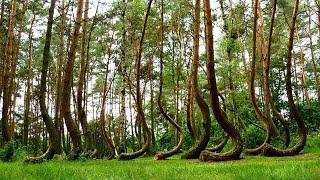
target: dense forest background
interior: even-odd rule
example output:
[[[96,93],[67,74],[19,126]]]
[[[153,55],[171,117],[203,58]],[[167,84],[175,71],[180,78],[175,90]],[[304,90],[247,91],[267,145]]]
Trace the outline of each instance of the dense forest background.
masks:
[[[146,154],[155,155],[157,159],[164,159],[181,152],[183,158],[190,159],[199,158],[204,161],[238,159],[241,153],[277,156],[298,155],[305,147],[307,136],[319,135],[320,117],[320,0],[230,0],[196,1],[178,0],[116,0],[112,1],[68,0],[39,1],[35,0],[0,0],[0,92],[1,122],[0,135],[1,159],[10,159],[16,149],[23,149],[29,157],[25,161],[34,162],[51,159],[56,155],[65,155],[70,159],[86,158],[133,159]]]

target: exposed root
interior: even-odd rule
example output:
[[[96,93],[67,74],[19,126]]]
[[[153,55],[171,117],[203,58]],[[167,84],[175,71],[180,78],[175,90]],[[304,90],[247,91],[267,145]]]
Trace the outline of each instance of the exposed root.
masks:
[[[184,136],[183,132],[180,132],[180,137],[179,142],[172,150],[165,152],[160,152],[155,155],[155,159],[158,160],[165,160],[167,158],[179,153],[183,145],[184,140],[185,138],[185,134]]]
[[[275,147],[270,144],[266,143],[264,147],[263,154],[263,155],[268,156],[277,156],[281,157],[286,156],[292,156],[297,155],[303,150],[307,140],[307,136],[305,132],[300,130],[300,138],[299,143],[298,143],[293,147],[289,149],[284,149],[286,150],[280,149]]]
[[[143,148],[135,152],[131,153],[121,153],[119,156],[119,160],[129,160],[137,158],[141,156],[146,152],[150,145],[151,140],[149,136],[147,136],[147,140],[143,147],[141,147]]]
[[[211,148],[206,148],[207,151],[220,153],[226,145],[228,143],[229,137],[227,134],[226,137],[225,135],[221,143]]]
[[[53,158],[55,155],[55,151],[52,147],[51,145],[46,152],[42,155],[38,157],[27,157],[24,162],[33,164],[40,163],[44,162],[44,161],[53,159]]]
[[[230,152],[222,153],[211,152],[207,150],[201,152],[199,159],[206,162],[209,161],[221,161],[236,160],[240,159],[240,157],[242,150],[242,145],[239,141]]]

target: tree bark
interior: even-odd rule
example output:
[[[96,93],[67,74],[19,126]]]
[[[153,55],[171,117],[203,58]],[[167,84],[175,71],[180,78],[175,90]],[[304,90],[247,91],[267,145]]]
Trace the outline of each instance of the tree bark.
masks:
[[[87,30],[88,22],[89,0],[85,0],[84,16],[83,20],[82,33],[82,40],[80,58],[80,72],[78,84],[77,95],[77,116],[78,120],[80,123],[83,131],[84,137],[84,151],[88,151],[92,149],[92,142],[90,128],[88,128],[88,123],[86,117],[86,113],[84,108],[82,104],[83,102],[83,92],[85,81],[85,75],[86,77],[85,70],[87,53]]]
[[[40,91],[39,96],[41,115],[46,126],[47,130],[49,134],[49,138],[50,144],[48,150],[43,155],[39,157],[29,158],[26,159],[26,162],[32,162],[30,163],[39,162],[45,159],[51,159],[53,158],[55,154],[61,154],[61,145],[58,140],[58,135],[53,122],[52,118],[49,116],[45,101],[46,101],[47,83],[47,78],[49,65],[50,55],[50,49],[51,43],[52,31],[54,12],[56,1],[57,0],[51,0],[51,2],[49,10],[49,14],[46,33],[44,51],[43,49],[42,71],[41,69]]]
[[[57,60],[57,74],[56,87],[55,108],[55,115],[54,119],[55,123],[55,127],[58,133],[58,140],[60,144],[65,144],[64,138],[64,125],[61,113],[61,104],[62,98],[61,100],[62,86],[62,73],[63,65],[65,58],[65,52],[64,47],[65,49],[64,37],[66,21],[66,13],[67,9],[65,5],[65,1],[63,0],[61,2],[61,14],[60,12],[61,17],[59,27],[60,27],[59,46],[58,50],[59,54]],[[65,147],[65,146],[66,145],[62,146]]]
[[[293,98],[292,85],[292,53],[293,49],[294,37],[296,26],[296,22],[299,6],[299,0],[295,0],[295,6],[293,12],[292,20],[290,29],[290,33],[288,45],[288,49],[286,61],[286,89],[288,100],[290,113],[292,117],[296,122],[298,126],[299,136],[299,142],[293,147],[289,149],[283,150],[277,148],[269,144],[266,144],[264,152],[265,155],[270,156],[291,156],[299,154],[303,149],[306,143],[307,137],[307,131],[304,124],[303,120],[296,106]]]
[[[16,76],[17,72],[16,71],[17,67],[17,63],[20,56],[20,48],[22,32],[24,31],[25,18],[25,14],[28,8],[29,2],[28,0],[25,0],[23,6],[22,10],[21,10],[19,18],[20,18],[18,34],[17,33],[16,43],[14,43],[14,46],[13,59],[11,63],[10,77],[11,77],[10,81],[9,90],[9,94],[8,96],[13,99],[10,100],[9,111],[10,116],[9,120],[10,120],[9,126],[10,124],[10,135],[12,139],[16,138],[14,137],[15,133],[14,134],[15,126],[15,116],[14,114],[16,102],[16,97],[15,93],[16,89]]]
[[[11,78],[12,63],[14,60],[14,31],[15,25],[17,4],[18,4],[17,0],[14,0],[12,3],[11,12],[10,10],[9,24],[7,36],[7,40],[5,45],[4,64],[4,68],[3,77],[3,97],[2,116],[2,120],[1,118],[2,126],[2,135],[5,142],[9,142],[11,139],[8,122],[9,120],[9,111],[11,103],[10,88],[10,84],[12,77]]]
[[[128,160],[137,158],[144,154],[149,148],[150,147],[151,139],[151,133],[146,122],[145,117],[145,116],[142,105],[142,99],[140,86],[141,66],[141,60],[143,43],[146,29],[147,23],[151,8],[152,2],[154,0],[149,0],[148,5],[147,11],[145,17],[140,40],[137,48],[136,55],[136,95],[137,115],[142,125],[145,137],[145,143],[141,149],[135,152],[131,153],[121,153],[119,156],[119,160]]]
[[[181,127],[180,126],[177,121],[176,121],[171,117],[168,115],[163,106],[163,102],[162,97],[163,99],[163,92],[162,94],[163,88],[163,58],[164,38],[164,5],[163,0],[161,2],[161,42],[160,61],[160,77],[159,92],[158,99],[157,101],[160,112],[165,119],[178,131],[179,135],[179,141],[176,146],[172,149],[166,152],[158,152],[154,157],[158,160],[163,160],[176,154],[181,150],[183,143],[185,137]]]
[[[3,37],[3,23],[5,7],[5,0],[2,0],[1,2],[1,6],[0,23],[0,37]],[[5,62],[2,58],[0,61],[0,100],[1,99],[3,90],[3,78],[1,78],[2,77],[3,77],[4,70],[4,66]],[[4,54],[4,50],[2,47],[0,52],[2,56]],[[4,40],[5,39],[0,39],[1,41],[0,40],[1,44]],[[1,121],[0,123],[1,125]]]
[[[313,68],[315,79],[315,83],[317,95],[317,100],[320,105],[320,82],[319,78],[318,69],[319,64],[317,63],[315,58],[313,44],[311,28],[312,19],[311,19],[312,17],[310,4],[310,0],[308,0],[308,7],[309,5],[308,12],[308,34],[310,45],[311,58],[312,62]]]
[[[272,117],[266,113],[268,115],[264,115],[258,107],[255,95],[255,90],[254,86],[256,65],[255,66],[256,61],[257,43],[257,22],[259,18],[262,14],[258,13],[258,9],[261,8],[258,0],[256,0],[255,5],[255,10],[254,14],[255,18],[254,20],[253,45],[252,69],[251,73],[250,90],[250,100],[253,107],[258,118],[263,124],[265,128],[267,134],[264,143],[258,147],[254,149],[246,149],[244,153],[255,155],[262,153],[264,147],[266,143],[270,143],[271,139],[278,134],[277,130],[274,124],[270,118]],[[265,109],[268,111],[271,109],[274,116],[283,124],[285,132],[285,144],[287,145],[290,140],[289,132],[289,128],[287,123],[282,116],[275,107],[271,97],[270,84],[270,78],[269,76],[270,72],[271,52],[271,48],[272,38],[276,12],[277,0],[274,0],[273,2],[271,19],[269,37],[269,41],[268,46],[266,50],[262,50],[261,58],[263,62],[263,86],[264,92],[265,102],[269,106]],[[265,33],[259,27],[259,34]],[[261,41],[261,43],[264,43],[263,37]],[[263,44],[261,48],[266,48]]]
[[[237,129],[229,122],[227,118],[223,113],[220,107],[219,100],[219,96],[216,79],[215,69],[214,50],[213,37],[212,18],[211,13],[210,0],[204,0],[205,27],[206,46],[207,64],[207,72],[209,87],[210,89],[211,107],[218,123],[228,135],[229,135],[233,142],[233,148],[229,152],[223,153],[219,153],[211,152],[206,150],[201,152],[200,156],[200,160],[205,161],[222,161],[226,160],[239,159],[243,148],[243,143],[241,139],[240,135]]]
[[[199,56],[199,49],[200,27],[200,0],[196,0],[194,11],[193,30],[193,60],[191,66],[191,71],[190,76],[192,79],[192,91],[194,94],[195,100],[200,109],[203,120],[204,133],[201,137],[199,142],[197,143],[191,148],[182,156],[182,158],[189,159],[195,159],[199,157],[201,152],[206,149],[208,143],[210,138],[211,128],[210,110],[208,105],[202,97],[200,93],[198,82],[198,78]]]
[[[73,153],[71,159],[75,159],[79,158],[80,153],[83,151],[80,134],[80,132],[75,122],[72,118],[71,109],[70,110],[71,102],[71,94],[73,74],[74,65],[76,54],[76,50],[79,39],[79,31],[81,26],[82,20],[83,4],[83,0],[78,0],[76,19],[69,49],[67,63],[65,67],[63,86],[62,97],[62,104],[61,106],[62,110],[62,114],[64,118],[67,129],[69,131],[73,145]]]
[[[29,55],[28,62],[28,75],[26,85],[27,87],[25,95],[25,109],[24,113],[23,132],[23,144],[24,146],[28,146],[28,137],[30,121],[30,114],[31,92],[32,84],[31,80],[33,79],[33,71],[32,67],[33,53],[33,45],[32,47],[33,41],[33,27],[36,15],[34,13],[33,15],[29,31],[29,42],[28,57]]]
[[[197,140],[197,136],[195,123],[194,108],[194,92],[192,90],[192,79],[191,75],[189,75],[188,80],[188,84],[187,101],[187,125],[189,132],[191,136],[194,141]]]

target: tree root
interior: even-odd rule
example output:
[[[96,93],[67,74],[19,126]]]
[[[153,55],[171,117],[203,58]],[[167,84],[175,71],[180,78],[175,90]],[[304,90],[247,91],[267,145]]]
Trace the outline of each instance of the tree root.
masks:
[[[210,148],[206,148],[207,151],[220,153],[226,145],[228,143],[229,137],[227,134],[223,139],[222,142],[215,146]]]
[[[53,158],[55,155],[56,154],[54,148],[53,150],[52,146],[49,146],[49,147],[46,152],[42,155],[38,157],[27,157],[24,162],[33,164],[40,163],[44,162],[44,161],[53,159]]]
[[[165,160],[167,158],[179,153],[183,145],[183,143],[185,138],[185,134],[184,136],[183,132],[179,131],[180,133],[179,143],[171,150],[166,152],[160,152],[155,155],[155,159],[158,160]]]
[[[211,152],[207,150],[202,151],[199,158],[202,161],[206,161],[204,162],[211,161],[221,161],[236,160],[240,159],[240,157],[242,150],[243,147],[241,142],[237,142],[233,149],[230,151],[225,153],[221,153]]]

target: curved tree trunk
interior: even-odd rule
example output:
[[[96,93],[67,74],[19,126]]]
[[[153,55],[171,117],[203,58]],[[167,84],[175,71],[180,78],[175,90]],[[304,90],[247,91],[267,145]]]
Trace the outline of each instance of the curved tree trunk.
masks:
[[[164,38],[164,16],[163,18],[164,12],[164,7],[163,0],[161,2],[161,7],[162,11],[161,16],[161,20],[162,24],[161,29],[161,43],[160,62],[160,79],[159,92],[158,99],[157,101],[160,112],[165,119],[172,125],[173,125],[176,130],[178,131],[179,135],[179,141],[178,143],[173,149],[166,152],[158,152],[155,156],[157,160],[162,160],[167,158],[176,154],[181,150],[185,136],[182,129],[179,124],[170,117],[164,109],[163,106],[162,98],[163,94],[162,92],[163,88],[163,52],[164,42],[163,44]]]
[[[257,36],[257,28],[259,16],[263,15],[258,12],[259,4],[259,0],[255,0],[254,17],[253,43],[253,53],[251,67],[250,93],[250,101],[258,118],[264,126],[266,133],[266,137],[262,145],[254,149],[245,149],[245,153],[249,154],[254,155],[260,154],[263,150],[263,148],[266,143],[270,143],[271,139],[276,136],[277,132],[274,124],[268,116],[264,115],[258,107],[255,92],[255,87],[254,85],[256,72]],[[277,118],[281,122],[285,122],[285,121],[275,108],[272,102],[271,98],[269,74],[270,68],[270,64],[271,40],[272,36],[275,17],[276,10],[277,0],[273,0],[273,7],[271,21],[269,37],[269,41],[268,48],[266,56],[262,54],[263,66],[263,83],[265,95],[265,103],[272,106],[272,111]],[[263,33],[260,27],[259,35]],[[262,48],[266,48],[263,45]],[[267,108],[268,112],[270,110]]]
[[[136,95],[137,111],[137,115],[139,118],[140,122],[141,122],[145,137],[145,143],[141,149],[135,152],[131,153],[121,153],[119,156],[119,160],[128,160],[137,158],[144,154],[149,148],[151,143],[151,133],[146,122],[145,116],[142,105],[142,99],[140,87],[141,64],[142,48],[147,24],[147,23],[151,8],[152,2],[152,0],[149,0],[148,5],[147,12],[145,16],[143,28],[142,29],[142,33],[140,41],[138,45],[137,51],[136,54]]]
[[[67,63],[65,67],[64,78],[64,84],[62,94],[62,102],[61,106],[62,110],[62,114],[65,120],[66,125],[68,130],[70,134],[73,145],[73,153],[71,159],[77,159],[83,150],[81,141],[80,132],[75,122],[72,118],[71,109],[70,110],[71,102],[71,93],[72,85],[73,73],[74,65],[76,54],[76,49],[79,39],[79,31],[81,26],[82,20],[83,4],[83,0],[78,0],[76,19],[74,29],[72,36],[70,47],[68,54],[68,56]]]
[[[299,0],[296,0],[292,18],[289,41],[288,46],[287,58],[286,77],[286,88],[288,99],[290,113],[296,122],[298,126],[299,136],[300,138],[298,143],[293,147],[289,149],[283,150],[277,148],[269,144],[266,144],[265,147],[264,154],[268,156],[291,156],[299,154],[303,149],[306,143],[307,136],[307,132],[302,118],[294,102],[292,88],[292,56],[294,37],[296,26],[296,22],[299,6]]]
[[[103,138],[104,142],[107,146],[109,146],[111,153],[108,158],[108,160],[114,159],[115,155],[115,148],[116,150],[114,143],[106,130],[106,118],[105,113],[107,97],[110,89],[111,89],[113,81],[114,81],[114,76],[108,88],[108,84],[109,66],[111,59],[111,55],[112,53],[111,48],[113,40],[113,36],[112,39],[110,42],[108,49],[108,60],[106,65],[106,69],[104,83],[102,97],[100,117],[100,128],[102,131]],[[109,130],[110,132],[110,127]]]
[[[45,43],[43,54],[42,68],[41,72],[40,91],[39,97],[40,105],[41,115],[46,126],[47,130],[49,134],[49,138],[50,144],[48,149],[45,154],[39,157],[28,158],[27,157],[26,162],[30,162],[32,163],[41,161],[45,159],[51,159],[53,158],[55,154],[61,154],[61,145],[58,140],[58,135],[53,122],[52,118],[49,116],[45,101],[46,101],[46,95],[47,89],[46,87],[49,64],[50,56],[50,50],[52,33],[53,19],[56,0],[51,0],[51,2],[49,10],[49,15],[46,34]]]
[[[207,148],[205,149],[212,152],[221,152],[223,149],[227,144],[230,138],[227,134],[225,134],[221,142],[213,147]],[[219,96],[222,102],[223,106],[223,112],[222,110],[223,115],[227,118],[227,113],[226,115],[227,108],[225,102],[225,100],[221,93],[219,93]]]
[[[208,104],[205,101],[202,97],[198,86],[198,78],[199,56],[199,49],[200,27],[200,0],[196,0],[196,2],[194,10],[193,31],[193,60],[191,64],[191,71],[190,76],[192,79],[192,91],[194,95],[195,100],[198,105],[203,119],[204,133],[201,137],[199,142],[196,144],[186,152],[187,153],[182,156],[182,158],[189,159],[195,159],[199,157],[201,152],[206,149],[208,143],[210,138],[211,125],[210,112]]]
[[[272,41],[273,31],[275,20],[275,16],[277,8],[277,0],[274,0],[273,5],[271,21],[270,28],[268,44],[268,49],[266,61],[264,67],[264,78],[265,82],[264,82],[266,90],[266,103],[269,104],[270,104],[271,110],[272,113],[279,122],[283,125],[284,131],[284,143],[286,147],[288,147],[290,143],[290,134],[289,125],[288,123],[276,108],[272,99],[271,93],[270,82],[270,74],[271,54],[271,47]]]
[[[223,149],[227,144],[230,138],[228,135],[225,135],[223,138],[223,139],[220,143],[215,146],[210,148],[207,148],[205,149],[211,152],[215,152],[218,153],[222,151]]]
[[[219,103],[219,95],[217,87],[215,71],[215,65],[213,43],[213,34],[211,10],[210,4],[210,0],[204,0],[205,25],[206,48],[207,60],[207,68],[208,82],[210,87],[211,107],[218,123],[228,135],[229,135],[233,142],[233,148],[229,152],[223,153],[219,153],[211,152],[206,150],[200,153],[200,160],[205,161],[222,161],[226,160],[239,159],[243,148],[243,143],[241,139],[240,135],[238,131],[228,120],[221,109]]]

